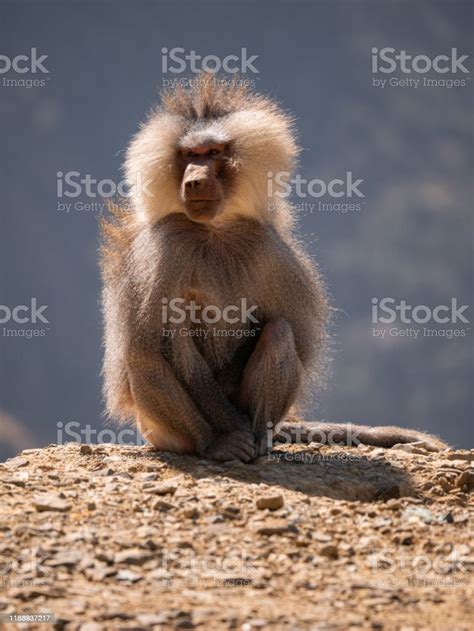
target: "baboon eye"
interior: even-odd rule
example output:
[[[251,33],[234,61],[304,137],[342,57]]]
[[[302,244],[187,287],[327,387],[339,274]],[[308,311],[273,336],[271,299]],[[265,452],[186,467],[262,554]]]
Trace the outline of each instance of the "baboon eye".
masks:
[[[198,154],[195,153],[190,151],[190,152],[187,153],[187,156],[190,157],[197,157]]]
[[[213,149],[209,151],[209,155],[217,155],[219,154],[219,150],[215,149]]]

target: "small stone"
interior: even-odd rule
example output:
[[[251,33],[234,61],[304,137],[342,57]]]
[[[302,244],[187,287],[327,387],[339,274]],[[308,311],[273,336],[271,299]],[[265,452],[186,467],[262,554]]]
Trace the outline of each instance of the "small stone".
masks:
[[[149,463],[145,465],[145,471],[150,472],[156,471],[159,470],[160,466],[156,463]]]
[[[131,571],[127,570],[122,570],[117,573],[116,578],[117,580],[131,582],[131,583],[135,583],[143,579],[142,578],[141,576]]]
[[[83,624],[79,627],[79,631],[103,631],[104,629],[103,625],[93,622],[88,622]]]
[[[123,550],[115,554],[114,561],[116,564],[124,563],[132,565],[142,565],[146,562],[154,557],[154,555],[150,553],[150,551],[137,548],[132,548]]]
[[[17,458],[13,458],[6,461],[6,467],[10,469],[14,469],[22,467],[28,465],[29,461],[27,459],[19,457],[15,457]]]
[[[162,612],[158,614],[152,613],[147,613],[141,614],[137,616],[137,622],[141,625],[147,627],[157,625],[162,625],[168,622],[170,618],[169,612]]]
[[[132,479],[132,476],[126,471],[122,471],[114,473],[114,477],[116,477],[123,478],[128,480]]]
[[[46,560],[44,563],[45,566],[54,567],[62,567],[60,566],[69,567],[75,567],[81,559],[81,555],[79,553],[71,552],[64,552],[56,555],[54,558]]]
[[[456,481],[456,486],[466,492],[469,492],[474,489],[474,471],[467,470],[460,474]]]
[[[183,516],[187,518],[194,519],[198,517],[199,517],[199,511],[196,507],[193,507],[189,508],[185,508],[182,512]]]
[[[94,501],[90,501],[88,502],[87,503],[87,509],[92,511],[93,509],[94,511],[97,507],[95,502]]]
[[[261,510],[268,509],[272,511],[282,508],[284,504],[284,500],[282,495],[277,495],[273,496],[269,496],[258,498],[256,502],[257,509]]]
[[[319,550],[319,554],[327,558],[333,559],[337,559],[339,558],[339,554],[338,547],[333,544],[329,544],[324,546]]]
[[[240,509],[238,506],[230,505],[225,505],[222,511],[230,515],[237,516],[240,514]]]
[[[189,618],[181,618],[176,621],[174,625],[174,629],[193,629],[195,626],[191,619]]]
[[[79,450],[81,455],[89,455],[93,454],[93,448],[88,444],[81,444],[80,448]]]
[[[433,513],[429,510],[425,508],[418,506],[408,506],[402,513],[401,517],[405,520],[410,521],[416,520],[420,520],[428,524],[432,522],[434,518]]]
[[[111,555],[107,552],[100,550],[95,554],[95,558],[100,561],[109,564],[113,563],[113,559]]]
[[[276,534],[282,534],[286,533],[290,531],[290,527],[287,520],[281,519],[275,519],[273,520],[268,520],[263,523],[259,523],[255,525],[255,532],[262,535],[269,536]]]
[[[96,476],[105,477],[111,476],[115,474],[115,470],[109,467],[98,469],[95,473]]]
[[[252,631],[256,629],[263,629],[267,627],[268,623],[268,621],[264,619],[251,619],[246,622],[242,627],[242,631]]]
[[[173,484],[164,483],[160,484],[144,484],[143,488],[147,493],[151,493],[157,495],[163,496],[164,495],[172,495],[177,491],[177,486]]]
[[[36,498],[33,503],[35,508],[38,512],[44,512],[48,511],[59,512],[67,512],[71,510],[71,506],[66,500],[62,499],[57,496],[50,494],[46,494]]]
[[[24,480],[16,478],[6,478],[1,481],[5,484],[7,484],[20,487],[21,488],[25,488],[26,484]]]
[[[156,500],[152,507],[155,511],[156,510],[163,512],[167,512],[176,507],[171,503],[167,502],[163,500]]]
[[[149,473],[143,477],[143,481],[146,482],[155,481],[159,479],[159,474],[155,472],[156,473]]]
[[[469,515],[466,513],[456,513],[453,517],[454,524],[455,523],[464,523],[468,521],[469,519]]]

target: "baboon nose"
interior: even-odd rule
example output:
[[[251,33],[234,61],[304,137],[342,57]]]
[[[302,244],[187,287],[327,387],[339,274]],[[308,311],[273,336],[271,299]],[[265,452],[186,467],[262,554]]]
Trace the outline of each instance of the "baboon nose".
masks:
[[[195,178],[197,179],[188,180],[185,184],[186,192],[190,193],[191,192],[195,192],[199,191],[202,187],[205,180],[203,179],[199,179]]]

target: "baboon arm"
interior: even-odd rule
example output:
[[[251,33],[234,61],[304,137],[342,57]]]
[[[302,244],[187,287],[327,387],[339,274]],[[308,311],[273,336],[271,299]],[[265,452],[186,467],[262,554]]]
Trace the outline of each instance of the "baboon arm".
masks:
[[[183,378],[187,390],[196,405],[216,433],[225,433],[240,430],[251,430],[251,419],[231,403],[215,379],[209,365],[191,340],[186,355],[182,353],[181,358],[185,358],[186,366],[180,367],[184,373]]]
[[[181,451],[193,451],[202,455],[213,441],[215,437],[212,427],[204,418],[193,402],[189,395],[177,379],[168,363],[160,354],[135,349],[128,355],[128,371],[132,394],[137,411],[146,418],[146,426],[148,431],[157,432],[156,440],[149,439],[155,446],[161,444],[160,435],[170,434],[177,442],[188,446]],[[163,440],[164,446],[174,440]]]
[[[264,315],[267,320],[282,318],[288,322],[294,335],[296,351],[304,368],[308,367],[325,347],[326,339],[325,325],[328,312],[328,308],[322,284],[317,272],[298,248],[282,242],[277,254],[271,257],[272,263],[268,268],[268,275],[266,279],[266,286],[272,287],[272,294],[279,299],[266,306]]]

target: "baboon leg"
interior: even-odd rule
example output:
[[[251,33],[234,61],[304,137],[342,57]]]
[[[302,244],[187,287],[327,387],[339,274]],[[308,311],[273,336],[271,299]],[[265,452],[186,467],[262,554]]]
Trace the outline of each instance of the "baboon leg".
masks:
[[[138,424],[145,438],[157,449],[182,453],[196,453],[207,458],[224,461],[238,459],[249,462],[255,455],[255,439],[249,428],[225,433],[217,433],[204,417],[192,399],[176,377],[165,358],[151,356],[146,353],[135,352],[130,356],[128,370]]]
[[[173,362],[174,371],[184,386],[192,400],[216,434],[224,434],[236,432],[246,432],[251,435],[251,423],[249,418],[236,406],[230,401],[220,384],[216,380],[210,368],[192,340],[182,340]]]
[[[202,415],[177,379],[165,358],[134,350],[128,358],[128,373],[134,405],[139,427],[148,441],[158,449],[173,451],[180,453],[198,453],[203,454],[215,438],[212,428]]]
[[[256,346],[245,367],[240,386],[239,405],[251,418],[259,456],[271,450],[273,429],[283,419],[294,402],[301,382],[302,366],[296,351],[293,333],[290,325],[285,319],[279,318],[265,324]]]

